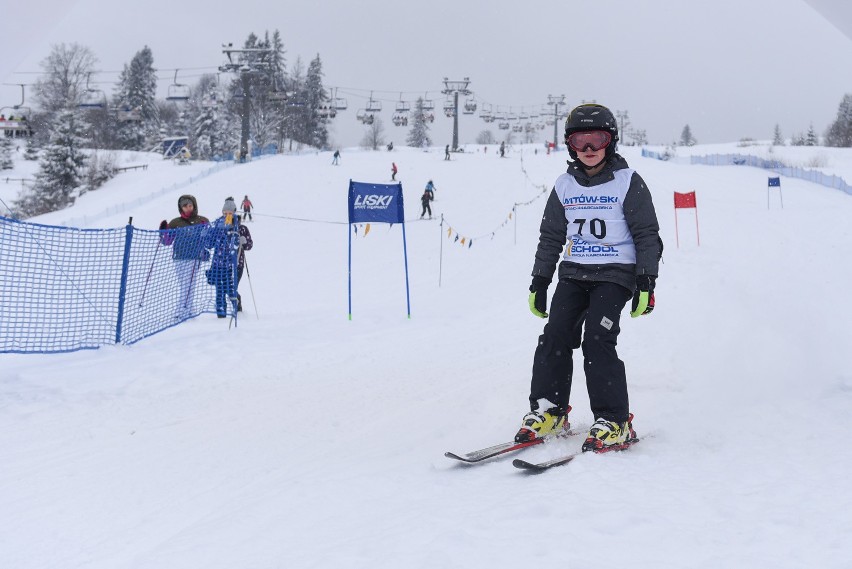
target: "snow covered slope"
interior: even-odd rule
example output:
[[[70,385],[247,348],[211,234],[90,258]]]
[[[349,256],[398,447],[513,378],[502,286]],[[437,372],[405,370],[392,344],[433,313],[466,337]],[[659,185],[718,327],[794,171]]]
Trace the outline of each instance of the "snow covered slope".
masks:
[[[628,452],[583,457],[540,476],[525,476],[504,458],[471,468],[449,462],[443,451],[464,451],[511,439],[526,409],[532,356],[543,322],[529,314],[526,297],[546,189],[564,169],[566,156],[516,146],[504,159],[473,146],[444,162],[442,150],[344,151],[340,166],[331,166],[331,153],[281,156],[232,167],[92,224],[101,227],[122,226],[132,214],[136,225],[153,228],[176,213],[176,197],[187,190],[197,196],[202,214],[216,217],[226,196],[250,196],[258,214],[250,225],[256,247],[247,255],[254,301],[245,276],[241,288],[246,310],[235,329],[205,316],[132,346],[49,356],[4,355],[0,375],[0,568],[75,568],[471,568],[532,566],[670,568],[847,568],[852,560],[849,474],[852,458],[844,440],[852,404],[848,287],[852,274],[852,197],[800,180],[782,179],[784,205],[767,209],[766,172],[752,168],[692,166],[640,158],[638,149],[621,149],[652,189],[666,247],[652,316],[623,320],[619,351],[626,364],[636,428],[643,441]],[[389,182],[391,162],[396,162],[405,193],[412,316],[407,320],[401,227],[377,225],[353,238],[353,320],[347,320],[347,181]],[[124,174],[85,198],[92,213],[148,195],[169,184],[161,170]],[[693,211],[679,212],[680,248],[676,247],[672,192],[697,191],[701,244],[696,244]],[[837,170],[852,171],[852,151],[787,148],[803,165],[822,152]],[[581,430],[592,422],[577,353],[572,422]],[[525,459],[542,460],[580,448],[579,436],[523,451]],[[430,177],[437,187],[434,220],[419,221],[419,196]],[[83,205],[38,219],[57,224]],[[171,183],[184,181],[188,172],[173,166]],[[737,152],[732,144],[712,152]]]

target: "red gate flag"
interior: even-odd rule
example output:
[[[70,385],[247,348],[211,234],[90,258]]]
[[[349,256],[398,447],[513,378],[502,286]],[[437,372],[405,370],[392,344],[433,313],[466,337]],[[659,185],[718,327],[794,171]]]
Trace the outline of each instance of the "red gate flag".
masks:
[[[700,238],[698,225],[697,206],[696,193],[694,191],[686,193],[682,193],[674,192],[675,223],[676,231],[676,244],[679,249],[679,235],[677,215],[677,209],[694,209],[695,216],[697,243],[700,245]]]
[[[682,208],[697,208],[696,195],[694,191],[687,193],[682,193],[674,192],[674,205],[675,209]]]

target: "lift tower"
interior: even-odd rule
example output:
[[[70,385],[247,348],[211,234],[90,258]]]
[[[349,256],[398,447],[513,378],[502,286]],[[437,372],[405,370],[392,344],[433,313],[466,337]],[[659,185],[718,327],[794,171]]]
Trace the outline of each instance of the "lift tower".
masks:
[[[460,81],[452,81],[445,77],[443,81],[445,87],[442,93],[453,96],[454,109],[453,116],[453,128],[452,151],[458,151],[458,126],[459,104],[459,94],[467,96],[473,93],[467,89],[470,81],[467,77]]]

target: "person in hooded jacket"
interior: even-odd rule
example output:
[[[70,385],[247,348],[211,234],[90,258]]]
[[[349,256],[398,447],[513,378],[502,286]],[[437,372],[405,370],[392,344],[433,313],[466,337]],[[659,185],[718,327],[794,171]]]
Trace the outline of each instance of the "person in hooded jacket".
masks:
[[[236,212],[236,204],[232,197],[227,197],[222,208],[222,216],[214,220],[205,240],[205,247],[213,250],[212,260],[208,276],[208,282],[216,287],[215,303],[217,316],[224,319],[227,314],[227,304],[229,300],[235,302],[234,307],[237,311],[241,311],[241,304],[237,289],[244,264],[244,251],[252,248],[253,244],[249,230],[246,226],[240,223],[240,219]]]
[[[179,289],[178,306],[175,315],[175,319],[184,319],[191,316],[196,312],[192,309],[195,287],[198,280],[198,275],[202,263],[209,260],[209,254],[203,246],[204,231],[209,223],[207,218],[198,214],[198,208],[196,198],[188,193],[178,198],[178,210],[180,215],[168,222],[164,219],[160,225],[161,234],[160,238],[163,245],[172,247],[172,253]]]
[[[515,439],[519,442],[561,433],[569,427],[567,419],[573,369],[572,348],[577,347],[581,322],[585,318],[582,348],[588,393],[595,420],[584,442],[582,451],[622,450],[637,440],[630,413],[625,368],[616,351],[622,308],[632,299],[631,318],[651,313],[655,305],[654,290],[662,249],[657,218],[649,189],[639,174],[615,151],[618,138],[617,121],[610,110],[599,104],[582,104],[571,111],[565,123],[565,140],[571,159],[567,172],[558,177],[548,198],[541,224],[528,301],[532,314],[548,319],[535,351],[529,400],[530,412],[525,415]],[[560,258],[558,279],[548,313],[547,291]]]

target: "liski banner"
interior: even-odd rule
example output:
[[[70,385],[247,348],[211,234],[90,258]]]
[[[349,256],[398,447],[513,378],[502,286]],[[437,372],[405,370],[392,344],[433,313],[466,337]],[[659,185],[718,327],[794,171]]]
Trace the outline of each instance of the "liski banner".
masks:
[[[352,320],[352,223],[399,223],[402,227],[404,261],[405,269],[406,294],[408,317],[410,318],[409,280],[407,264],[407,249],[405,231],[403,199],[401,183],[393,184],[376,184],[350,181],[348,198],[349,228],[349,319]]]

